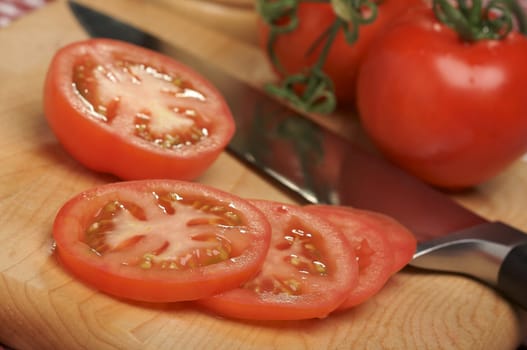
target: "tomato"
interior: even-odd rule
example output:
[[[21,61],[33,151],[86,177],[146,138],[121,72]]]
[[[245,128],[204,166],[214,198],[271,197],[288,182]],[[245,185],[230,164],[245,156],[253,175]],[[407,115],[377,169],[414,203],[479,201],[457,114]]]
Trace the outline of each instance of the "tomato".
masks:
[[[345,301],[339,306],[338,310],[344,310],[363,303],[370,298],[379,292],[389,279],[394,271],[394,250],[384,232],[377,226],[367,223],[357,211],[342,207],[327,205],[309,205],[305,207],[307,211],[325,218],[342,230],[356,255],[359,267],[359,277],[358,286],[350,291]]]
[[[44,111],[50,127],[67,151],[82,164],[96,171],[111,173],[123,179],[169,178],[185,180],[195,179],[210,166],[231,139],[234,131],[234,122],[230,111],[221,94],[204,78],[182,64],[158,53],[123,42],[105,39],[92,39],[73,43],[59,50],[51,61],[45,82],[44,97]]]
[[[462,41],[454,31],[437,20],[431,9],[419,11],[393,24],[390,30],[373,42],[360,70],[358,85],[358,104],[361,119],[367,132],[381,151],[389,158],[403,168],[431,184],[442,188],[459,189],[477,185],[496,175],[527,150],[527,90],[524,85],[527,80],[527,38],[516,32],[511,32],[502,40],[482,40],[470,43]]]
[[[103,185],[86,191],[72,198],[58,211],[53,228],[53,236],[56,243],[56,253],[61,263],[81,280],[103,292],[122,298],[154,302],[170,302],[202,298],[238,286],[257,273],[264,260],[269,246],[271,230],[266,218],[259,210],[245,200],[219,190],[197,183],[183,182],[175,180],[139,180]]]
[[[404,226],[392,217],[376,212],[368,210],[364,210],[351,207],[338,207],[351,211],[354,215],[354,219],[360,221],[374,230],[381,233],[387,240],[394,257],[392,273],[396,273],[406,266],[412,259],[415,252],[416,252],[417,242],[415,236]]]
[[[237,318],[263,320],[291,320],[315,318],[323,318],[340,305],[357,282],[357,265],[354,255],[342,233],[332,225],[321,218],[305,211],[301,207],[267,201],[260,200],[252,202],[268,217],[272,227],[271,245],[267,257],[259,274],[238,288],[197,302],[220,315]]]
[[[378,4],[378,15],[374,22],[360,26],[358,40],[351,45],[346,40],[343,30],[339,31],[332,45],[323,67],[324,72],[330,77],[334,85],[338,103],[344,106],[354,106],[356,98],[356,82],[359,66],[365,53],[368,49],[371,40],[380,33],[398,16],[407,11],[409,7],[424,6],[423,0],[385,0]],[[318,45],[316,49],[308,54],[311,47],[324,32],[337,18],[332,6],[328,3],[314,2],[300,2],[297,11],[299,21],[298,26],[294,31],[279,35],[273,47],[275,53],[283,69],[276,70],[281,77],[301,72],[306,68],[313,66],[321,53],[323,45]],[[259,41],[262,48],[266,49],[271,29],[261,20],[259,26]]]

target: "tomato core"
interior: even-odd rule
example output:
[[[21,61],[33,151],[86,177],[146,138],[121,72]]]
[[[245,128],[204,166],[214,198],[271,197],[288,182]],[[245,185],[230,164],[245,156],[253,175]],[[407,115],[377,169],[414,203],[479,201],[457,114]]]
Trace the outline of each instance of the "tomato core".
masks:
[[[151,194],[162,214],[155,222],[148,222],[144,209],[132,203],[115,200],[109,202],[102,207],[87,226],[83,240],[96,255],[103,256],[120,255],[125,251],[136,251],[132,258],[128,255],[120,264],[130,266],[136,266],[146,269],[190,269],[213,264],[239,256],[243,250],[233,245],[227,237],[212,232],[211,227],[220,228],[224,231],[235,230],[243,235],[242,220],[240,214],[232,208],[221,204],[212,204],[171,192],[152,192]],[[186,232],[190,230],[195,231],[188,237],[182,237],[181,232]],[[176,221],[172,217],[177,214],[183,215],[184,219]]]
[[[172,149],[195,144],[208,136],[210,132],[203,117],[195,109],[185,106],[182,100],[191,99],[206,101],[206,95],[194,88],[190,82],[183,80],[179,77],[168,74],[150,65],[121,60],[106,64],[99,64],[90,58],[84,56],[84,60],[73,67],[73,88],[90,112],[91,117],[108,124],[119,124],[118,118],[122,116],[133,115],[133,135],[156,146],[166,149]]]

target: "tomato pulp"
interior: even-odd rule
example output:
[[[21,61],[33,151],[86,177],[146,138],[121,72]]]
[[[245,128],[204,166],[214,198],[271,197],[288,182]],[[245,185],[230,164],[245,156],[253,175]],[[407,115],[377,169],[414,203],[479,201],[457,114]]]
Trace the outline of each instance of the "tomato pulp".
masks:
[[[357,287],[352,289],[343,303],[339,306],[338,310],[344,310],[363,303],[371,297],[379,292],[389,279],[395,270],[394,266],[395,262],[395,249],[391,245],[386,234],[381,227],[368,224],[356,211],[343,207],[324,205],[310,205],[305,207],[305,210],[328,220],[341,229],[349,243],[357,258],[359,269],[359,278]]]
[[[419,11],[392,24],[391,29],[374,41],[363,61],[358,80],[358,103],[361,120],[367,132],[382,152],[400,166],[429,183],[443,188],[458,189],[477,185],[494,176],[527,151],[527,90],[524,85],[527,80],[527,38],[514,30],[502,40],[482,40],[474,42],[465,42],[451,29],[437,20],[431,9]]]
[[[392,273],[396,273],[406,266],[412,259],[417,247],[417,241],[414,235],[404,226],[392,217],[377,212],[349,207],[338,207],[347,210],[351,212],[350,217],[362,222],[376,231],[381,233],[386,239],[394,256]]]
[[[333,225],[316,215],[307,212],[301,207],[259,200],[251,202],[265,213],[272,226],[272,236],[270,248],[263,266],[258,275],[238,288],[198,301],[203,306],[221,315],[237,318],[263,320],[291,320],[315,318],[323,318],[342,304],[344,300],[357,283],[358,275],[358,268],[354,253],[343,234]]]
[[[234,122],[229,109],[221,94],[206,79],[182,64],[164,55],[127,43],[106,39],[91,39],[70,44],[59,50],[51,61],[45,82],[44,97],[44,111],[49,124],[58,139],[71,155],[87,167],[96,171],[111,173],[123,179],[169,178],[184,180],[194,179],[204,172],[218,156],[230,140],[234,132]]]
[[[257,273],[265,258],[269,246],[271,230],[266,218],[257,208],[241,198],[201,184],[171,180],[141,180],[103,185],[84,192],[69,200],[58,212],[53,227],[53,234],[56,244],[56,253],[61,263],[81,280],[103,292],[122,298],[154,302],[170,302],[203,298],[238,286]]]

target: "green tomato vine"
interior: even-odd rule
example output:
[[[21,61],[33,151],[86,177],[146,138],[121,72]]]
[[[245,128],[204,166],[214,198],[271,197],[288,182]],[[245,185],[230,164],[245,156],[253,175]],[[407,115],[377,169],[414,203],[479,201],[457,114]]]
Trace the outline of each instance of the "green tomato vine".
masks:
[[[378,14],[378,5],[383,0],[257,0],[256,9],[263,21],[269,26],[270,32],[266,50],[274,67],[286,76],[278,85],[270,84],[265,87],[270,94],[287,101],[300,110],[317,113],[328,114],[335,110],[337,103],[333,81],[323,70],[329,51],[339,31],[343,31],[347,44],[352,45],[358,40],[360,26],[374,22]],[[519,32],[527,36],[527,18],[523,10],[516,0],[490,0],[484,5],[482,0],[432,0],[432,7],[436,16],[440,21],[456,30],[463,40],[471,42],[484,39],[499,40],[507,36],[516,24]],[[313,43],[306,54],[307,56],[321,46],[321,52],[315,64],[301,72],[288,76],[274,51],[274,46],[279,36],[296,30],[299,24],[298,7],[303,2],[329,3],[337,17]],[[304,87],[299,91],[298,86]]]
[[[322,47],[320,55],[314,65],[299,73],[287,76],[279,85],[267,85],[266,90],[273,95],[288,101],[297,108],[305,111],[326,114],[331,113],[336,107],[337,102],[333,83],[330,78],[322,69],[338,32],[342,30],[347,43],[351,45],[358,39],[360,26],[374,21],[377,16],[377,3],[373,0],[258,0],[256,4],[258,13],[270,28],[270,33],[267,45],[267,51],[272,63],[277,70],[284,72],[279,60],[274,51],[273,47],[278,37],[282,34],[292,32],[298,27],[299,21],[297,14],[298,7],[301,2],[312,2],[327,3],[331,5],[336,15],[336,19],[314,42],[306,54],[308,54],[317,48]],[[300,94],[296,89],[297,85],[305,87]]]
[[[507,36],[513,29],[516,21],[519,30],[522,34],[527,35],[527,23],[524,11],[516,0],[493,0],[489,1],[484,5],[482,0],[458,0],[454,1],[444,0],[433,0],[433,9],[436,16],[440,21],[456,30],[462,39],[469,42],[488,39],[491,40],[500,40]]]

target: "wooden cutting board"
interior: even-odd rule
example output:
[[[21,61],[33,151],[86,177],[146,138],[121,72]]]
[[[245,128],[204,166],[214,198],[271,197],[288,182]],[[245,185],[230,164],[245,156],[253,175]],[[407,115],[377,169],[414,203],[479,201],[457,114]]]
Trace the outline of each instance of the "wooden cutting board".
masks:
[[[99,293],[74,279],[56,263],[51,250],[51,227],[56,211],[71,196],[92,186],[115,180],[111,177],[90,172],[81,166],[62,149],[46,124],[42,110],[42,86],[48,63],[56,50],[63,45],[86,37],[63,1],[57,1],[0,31],[0,253],[0,341],[17,349],[514,349],[521,336],[521,324],[514,308],[492,290],[470,279],[408,269],[394,276],[379,295],[363,305],[348,312],[333,315],[326,319],[297,322],[245,322],[219,318],[185,303],[156,305],[123,301]],[[237,76],[257,86],[272,78],[271,72],[258,48],[207,29],[156,2],[122,0],[88,2],[143,26],[200,55],[207,57]],[[527,187],[527,165],[519,161],[500,176],[475,190],[456,197],[463,204],[488,217],[500,219],[525,230],[527,222],[523,212],[527,202],[524,192]],[[283,192],[224,153],[200,181],[243,196],[292,202]],[[328,124],[345,132],[356,130],[348,118],[347,128],[337,126],[343,120],[338,118]]]
[[[232,37],[250,43],[257,43],[257,34],[256,30],[257,24],[257,13],[254,11],[256,0],[154,0],[158,3],[166,6],[188,20],[199,21],[200,25],[227,34]]]

